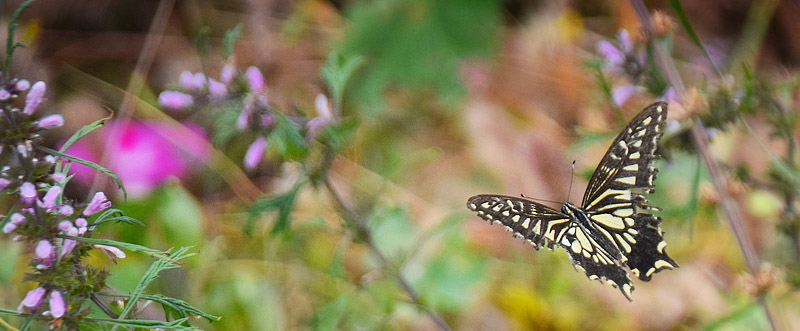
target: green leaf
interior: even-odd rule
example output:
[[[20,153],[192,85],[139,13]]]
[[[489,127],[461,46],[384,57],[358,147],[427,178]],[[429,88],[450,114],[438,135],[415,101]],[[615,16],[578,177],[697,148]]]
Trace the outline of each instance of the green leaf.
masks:
[[[83,237],[75,237],[63,235],[59,235],[58,237],[66,239],[71,239],[80,242],[91,244],[96,244],[112,246],[123,249],[136,252],[140,252],[162,260],[174,261],[174,257],[167,251],[167,252],[140,245],[124,242],[106,239]]]
[[[358,121],[351,119],[325,127],[322,133],[324,141],[336,151],[343,147],[349,140],[349,139],[355,132],[358,127]]]
[[[322,74],[331,90],[334,106],[337,110],[341,110],[341,103],[343,96],[343,92],[346,86],[347,82],[355,71],[355,70],[359,68],[364,61],[362,56],[356,56],[346,57],[342,55],[337,51],[333,51],[322,69]]]
[[[123,327],[153,329],[157,328],[175,330],[201,330],[201,329],[184,324],[188,322],[188,318],[184,318],[172,321],[145,320],[141,319],[120,319],[92,318],[88,318],[85,320],[92,322],[110,324]]]
[[[24,45],[20,43],[14,43],[14,37],[15,31],[18,25],[18,21],[23,11],[31,7],[34,0],[28,0],[20,5],[15,11],[12,16],[9,22],[8,30],[6,55],[5,63],[2,71],[7,75],[11,67],[13,52],[18,47],[24,47]]]
[[[73,134],[64,144],[59,150],[59,152],[64,153],[76,143],[80,139],[91,132],[103,126],[106,122],[112,118],[112,115],[104,118],[97,120],[89,124],[84,126]]]
[[[235,27],[227,31],[225,35],[224,42],[224,49],[225,59],[230,58],[233,54],[234,49],[234,45],[241,33],[242,25],[241,23]]]
[[[673,9],[677,14],[680,20],[681,25],[694,44],[701,49],[704,55],[709,62],[716,74],[721,77],[723,75],[711,57],[693,28],[679,0],[669,0],[670,4]]]
[[[190,247],[183,247],[173,252],[167,252],[170,258],[168,259],[159,259],[153,262],[133,292],[131,292],[127,303],[118,317],[117,321],[122,321],[133,308],[147,286],[152,282],[159,277],[160,272],[171,269],[180,268],[178,261],[191,256],[195,255],[195,253],[187,253]]]
[[[165,235],[170,245],[177,246],[189,246],[196,245],[201,241],[204,230],[204,225],[202,209],[196,200],[180,185],[170,185],[159,191],[159,207],[157,211],[159,219],[164,229]]]
[[[275,147],[284,159],[289,160],[299,161],[305,158],[308,154],[308,148],[305,140],[295,125],[285,118],[281,116],[276,116],[277,120],[276,126],[272,133],[268,138],[268,146]]]
[[[39,150],[59,157],[65,159],[84,165],[101,172],[105,174],[116,183],[118,187],[123,193],[125,199],[127,199],[127,193],[121,180],[118,176],[109,170],[101,166],[90,161],[85,160],[68,155],[61,152],[37,145],[36,148]]]
[[[157,295],[141,294],[139,297],[140,300],[147,300],[159,303],[166,307],[168,307],[179,314],[182,317],[199,316],[211,322],[219,321],[222,317],[209,314],[202,311],[190,305],[184,301],[176,298],[166,297],[162,295]],[[114,294],[111,296],[124,297],[130,297],[130,294]]]
[[[401,208],[393,208],[393,209],[375,213],[369,222],[372,232],[372,240],[379,251],[391,258],[396,259],[403,257],[411,249],[416,237],[415,229],[405,209]]]
[[[337,326],[344,315],[346,309],[352,300],[352,295],[349,293],[344,293],[332,301],[320,308],[312,320],[311,324],[314,331],[319,331],[338,330]]]
[[[129,224],[134,225],[144,226],[144,224],[138,220],[134,218],[126,216],[123,213],[120,209],[112,208],[106,210],[93,222],[91,226],[97,226],[103,223],[108,222],[117,222]]]
[[[283,194],[267,198],[260,199],[256,201],[248,209],[249,216],[244,227],[244,231],[248,236],[252,234],[255,222],[260,215],[274,210],[278,210],[278,217],[271,231],[272,234],[276,234],[289,226],[290,220],[290,215],[295,203],[296,196],[303,183],[299,182],[288,192]]]
[[[202,26],[198,31],[195,37],[194,41],[194,45],[198,53],[201,58],[205,56],[208,43],[209,36],[210,34],[210,30],[209,26]]]

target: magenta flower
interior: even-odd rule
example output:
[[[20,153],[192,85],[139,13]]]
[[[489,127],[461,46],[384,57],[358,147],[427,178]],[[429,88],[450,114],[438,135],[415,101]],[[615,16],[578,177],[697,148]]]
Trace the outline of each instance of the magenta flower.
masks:
[[[143,197],[162,184],[173,178],[186,179],[193,168],[203,164],[208,157],[208,143],[201,129],[190,124],[187,128],[156,122],[130,122],[108,127],[102,133],[104,142],[114,155],[105,166],[120,176],[131,197]],[[68,150],[67,154],[96,162],[100,158],[94,154],[94,149],[85,138]],[[76,173],[76,181],[87,184],[91,182],[96,170],[74,163],[70,169]]]
[[[246,71],[244,75],[250,89],[252,92],[259,93],[264,91],[266,87],[266,83],[264,78],[260,70],[254,66],[250,66]]]
[[[89,204],[84,211],[82,215],[89,216],[94,214],[110,207],[112,203],[108,200],[103,192],[97,192]]]
[[[254,169],[262,159],[266,148],[266,142],[264,137],[259,137],[256,141],[251,144],[248,149],[244,158],[244,163],[245,169],[250,170]]]
[[[62,297],[61,293],[57,290],[52,290],[50,294],[49,302],[49,306],[51,315],[55,318],[59,318],[63,317],[66,311],[66,306]]]
[[[50,128],[63,126],[64,122],[64,119],[62,115],[56,114],[54,115],[50,115],[41,119],[38,124],[40,128],[46,129],[50,129]]]
[[[184,93],[173,91],[164,91],[159,95],[158,102],[160,106],[166,109],[171,110],[181,110],[189,107],[193,105],[194,101],[192,96]]]
[[[69,239],[64,239],[61,250],[59,256],[59,258],[63,258],[63,257],[71,252],[77,246],[77,242],[75,240]]]
[[[18,310],[20,313],[32,311],[38,308],[41,303],[46,291],[43,287],[37,287],[37,288],[28,292],[18,308]]]
[[[39,259],[43,261],[47,261],[51,259],[54,254],[54,250],[53,246],[49,241],[45,240],[40,240],[35,249],[35,254]]]
[[[19,92],[27,90],[30,86],[30,82],[24,79],[20,79],[22,80],[18,80],[15,85],[15,90]]]
[[[0,178],[0,190],[2,190],[6,188],[12,182],[4,178]]]
[[[115,263],[116,263],[116,259],[121,259],[126,257],[126,255],[123,251],[116,247],[98,244],[95,244],[94,247],[100,249],[105,254]]]
[[[21,199],[26,205],[30,205],[34,202],[37,197],[37,192],[35,186],[29,182],[24,182],[20,187],[20,193]]]
[[[59,183],[63,183],[66,178],[66,177],[63,173],[57,172],[52,174],[51,173],[51,178],[55,181]]]
[[[48,191],[43,198],[39,206],[46,208],[50,210],[56,206],[56,199],[60,196],[62,189],[58,186],[52,186]]]
[[[24,114],[30,115],[34,112],[43,101],[46,90],[46,84],[41,81],[34,83],[26,97],[26,102],[23,111]]]
[[[3,226],[2,231],[3,233],[8,234],[13,232],[17,229],[17,225],[11,222],[8,222]]]
[[[241,131],[246,129],[249,125],[252,112],[253,108],[252,104],[248,103],[246,100],[242,110],[239,115],[237,119],[237,128]]]
[[[625,56],[618,48],[608,41],[603,40],[597,43],[597,50],[611,65],[619,66],[623,64],[625,60]]]

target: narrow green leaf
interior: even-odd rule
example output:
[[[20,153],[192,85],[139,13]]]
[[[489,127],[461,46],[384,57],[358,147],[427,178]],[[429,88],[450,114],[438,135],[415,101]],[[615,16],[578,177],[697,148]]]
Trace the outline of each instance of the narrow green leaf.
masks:
[[[359,56],[354,56],[347,58],[338,52],[335,51],[331,53],[322,69],[322,75],[328,84],[331,91],[334,105],[340,115],[341,103],[345,86],[352,75],[363,63],[363,57]]]
[[[24,45],[19,43],[14,43],[14,34],[16,29],[18,25],[18,21],[23,11],[31,7],[34,0],[28,0],[20,5],[15,11],[12,16],[9,22],[8,30],[6,55],[5,63],[2,70],[6,75],[11,67],[13,51],[18,47],[24,47]]]
[[[144,224],[138,220],[134,218],[126,216],[123,213],[120,209],[110,208],[101,213],[99,217],[92,223],[92,226],[96,226],[106,222],[118,222],[130,224],[135,225],[144,226]]]
[[[278,210],[278,217],[271,231],[272,234],[276,234],[289,226],[291,212],[294,206],[296,196],[303,182],[298,182],[289,192],[276,196],[257,200],[248,210],[249,216],[245,224],[244,231],[247,235],[252,235],[255,222],[260,215],[274,210]]]
[[[679,0],[669,0],[670,4],[680,19],[681,25],[694,44],[699,48],[700,48],[706,58],[717,75],[721,78],[722,74],[721,72],[702,43],[699,37],[696,33],[691,24]]]
[[[194,41],[194,45],[199,55],[202,59],[205,55],[209,37],[210,33],[210,29],[209,26],[202,26],[198,31],[195,37]]]
[[[268,138],[268,145],[276,148],[284,159],[289,160],[299,161],[305,158],[308,153],[308,148],[305,140],[295,125],[285,118],[280,116],[276,116],[277,122],[275,129]]]
[[[159,303],[179,313],[181,317],[198,316],[204,318],[210,322],[214,322],[220,320],[222,317],[209,314],[202,311],[190,305],[186,302],[177,298],[167,297],[160,295],[141,294],[139,297],[140,300],[147,300]],[[130,294],[107,294],[110,296],[130,298]]]
[[[236,41],[240,35],[242,26],[241,23],[235,27],[227,31],[225,35],[224,44],[224,51],[226,59],[233,55],[234,47]]]
[[[145,273],[136,288],[130,294],[129,300],[119,316],[118,321],[124,320],[127,315],[133,308],[148,285],[159,277],[160,272],[171,269],[179,268],[180,266],[177,261],[193,255],[195,253],[186,253],[191,247],[183,247],[170,254],[170,259],[159,259],[153,262],[150,267]]]
[[[90,244],[97,244],[111,246],[131,251],[143,253],[161,260],[174,261],[176,259],[167,252],[155,249],[140,245],[106,239],[83,237],[75,237],[63,235],[59,235],[58,237],[73,240]]]
[[[312,330],[317,331],[329,331],[337,330],[337,327],[345,312],[348,305],[350,304],[352,296],[349,292],[341,295],[332,301],[320,308],[312,320]]]
[[[64,144],[59,150],[59,152],[64,153],[71,147],[80,139],[91,132],[103,126],[106,122],[112,118],[113,114],[111,115],[100,119],[89,124],[84,126],[73,134]]]
[[[59,157],[65,159],[84,165],[101,172],[106,175],[117,184],[118,187],[123,193],[124,198],[127,199],[127,193],[121,180],[118,176],[109,170],[101,166],[90,161],[85,160],[68,155],[61,152],[37,145],[36,148],[42,151]]]
[[[153,329],[157,328],[175,330],[202,330],[195,327],[184,325],[188,322],[188,318],[184,318],[168,322],[164,321],[133,319],[124,319],[118,320],[102,318],[87,318],[86,321],[111,324],[124,327],[142,328]]]

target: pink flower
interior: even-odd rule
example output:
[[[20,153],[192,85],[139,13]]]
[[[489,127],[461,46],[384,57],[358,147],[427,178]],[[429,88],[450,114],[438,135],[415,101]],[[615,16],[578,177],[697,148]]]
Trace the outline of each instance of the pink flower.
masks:
[[[17,225],[14,224],[10,222],[8,222],[3,226],[2,231],[3,233],[8,234],[15,231],[17,229]]]
[[[213,99],[224,99],[227,95],[227,86],[220,82],[213,79],[208,79],[208,87],[209,93]]]
[[[250,170],[254,169],[258,165],[263,157],[266,147],[266,142],[264,137],[259,137],[256,141],[251,144],[248,149],[244,158],[244,163],[245,169]]]
[[[123,251],[116,247],[98,244],[95,244],[94,247],[99,249],[111,259],[115,263],[116,263],[116,259],[121,259],[126,257],[126,255]]]
[[[158,102],[160,106],[166,109],[171,110],[181,110],[189,107],[193,105],[194,101],[192,96],[184,93],[173,91],[163,91],[159,96]]]
[[[621,107],[629,98],[638,93],[642,90],[642,87],[637,86],[633,85],[622,85],[612,89],[612,99],[614,103],[617,107]]]
[[[194,74],[188,71],[183,71],[181,74],[179,79],[180,83],[185,89],[193,91],[197,91],[202,89],[205,83],[205,77],[202,73]]]
[[[50,115],[41,119],[38,124],[40,128],[46,129],[50,129],[50,128],[63,126],[64,122],[64,118],[60,115],[58,114],[54,114],[56,115]]]
[[[60,207],[58,212],[60,215],[67,216],[71,216],[74,212],[74,208],[70,205],[64,205]]]
[[[66,231],[73,227],[73,223],[67,220],[65,220],[60,222],[59,223],[57,226],[58,229],[62,231]]]
[[[82,215],[89,216],[106,209],[111,206],[111,202],[108,200],[103,192],[97,192],[89,204],[84,211]]]
[[[59,258],[63,258],[63,257],[71,252],[76,247],[77,243],[75,240],[69,239],[64,239],[61,250],[59,256]]]
[[[17,310],[22,313],[22,312],[26,312],[34,310],[38,308],[41,303],[46,291],[43,287],[37,287],[37,288],[28,292],[25,297],[20,304]]]
[[[608,41],[604,40],[597,43],[597,50],[611,65],[619,66],[623,64],[625,60],[625,55],[616,47]]]
[[[53,246],[49,241],[45,240],[40,240],[35,249],[35,254],[40,260],[45,261],[50,260],[54,254],[54,250]]]
[[[222,69],[220,77],[220,81],[226,84],[231,82],[233,79],[237,69],[236,68],[232,63],[226,63]]]
[[[19,92],[27,90],[30,86],[30,82],[24,79],[20,79],[22,80],[17,81],[15,85],[15,90]]]
[[[37,109],[44,99],[44,95],[46,91],[46,84],[41,81],[34,83],[26,97],[26,102],[23,111],[24,114],[31,115]]]
[[[61,195],[61,191],[62,191],[61,187],[57,186],[52,186],[48,191],[43,198],[40,204],[40,206],[48,209],[49,210],[55,207],[57,198]]]
[[[35,186],[29,182],[24,182],[20,187],[20,192],[21,200],[27,205],[32,204],[37,197],[37,192]]]
[[[66,306],[62,297],[61,293],[57,290],[52,290],[50,294],[49,302],[49,306],[51,314],[54,318],[59,318],[63,317],[66,311]]]
[[[4,89],[0,89],[0,100],[2,100],[4,101],[10,98],[11,97],[11,93]]]
[[[6,187],[12,182],[7,179],[3,178],[0,178],[0,190],[2,190],[6,188]]]
[[[254,66],[250,66],[246,71],[244,75],[247,81],[251,91],[258,93],[265,91],[266,83],[264,78],[260,70]]]
[[[201,129],[190,124],[185,128],[157,122],[129,122],[123,124],[106,127],[102,133],[103,143],[108,144],[108,148],[113,158],[109,158],[108,164],[103,164],[119,176],[132,197],[143,197],[160,185],[173,178],[184,179],[188,177],[192,168],[202,164],[208,157],[208,143]],[[93,161],[100,159],[94,155],[94,149],[85,138],[68,150],[67,154]],[[70,169],[76,173],[76,181],[86,184],[90,183],[95,172],[93,169],[74,163]]]
[[[316,137],[323,128],[334,122],[334,118],[332,113],[330,107],[327,97],[323,94],[319,94],[316,99],[315,103],[318,116],[310,120],[307,124],[307,135],[308,139],[315,139]]]

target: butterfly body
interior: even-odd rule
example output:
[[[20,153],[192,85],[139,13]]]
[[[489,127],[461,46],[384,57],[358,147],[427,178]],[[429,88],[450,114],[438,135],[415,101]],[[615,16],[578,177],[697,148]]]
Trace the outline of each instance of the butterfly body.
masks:
[[[566,201],[560,211],[528,199],[502,195],[476,195],[468,200],[467,206],[485,220],[504,225],[509,231],[531,243],[535,248],[560,246],[567,251],[575,267],[585,272],[590,279],[597,279],[619,288],[629,301],[633,286],[628,272],[647,282],[655,272],[679,267],[666,253],[663,233],[660,228],[661,219],[649,213],[657,208],[650,205],[643,193],[652,193],[657,172],[655,166],[657,143],[663,134],[667,113],[667,103],[657,102],[646,108],[630,122],[614,140],[592,176],[580,207]]]

